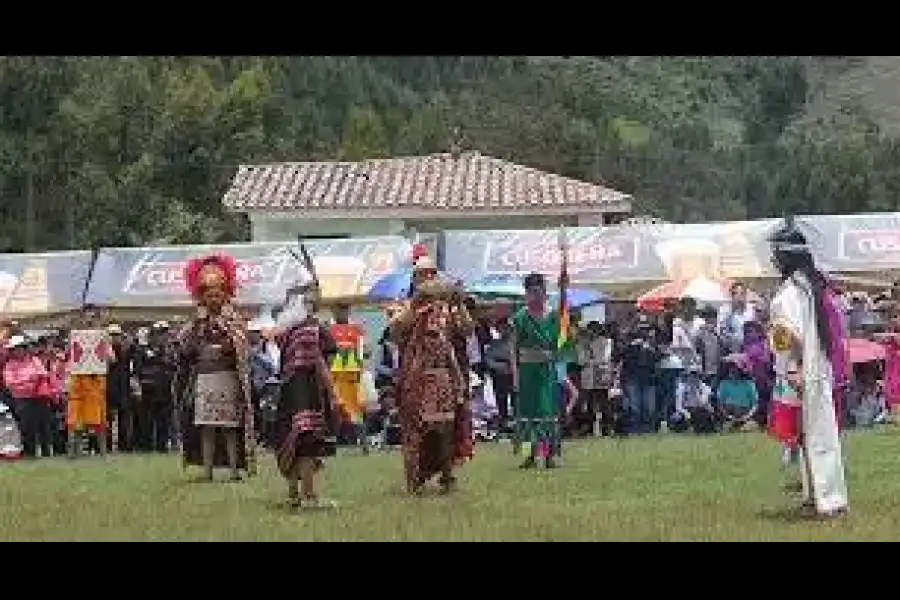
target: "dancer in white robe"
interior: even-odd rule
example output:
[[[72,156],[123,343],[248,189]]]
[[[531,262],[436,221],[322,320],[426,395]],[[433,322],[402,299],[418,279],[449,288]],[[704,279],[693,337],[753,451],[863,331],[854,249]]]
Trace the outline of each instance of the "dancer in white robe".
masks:
[[[771,417],[771,432],[781,442],[787,444],[795,443],[800,450],[804,508],[821,517],[834,517],[847,512],[848,502],[838,424],[832,392],[831,338],[834,334],[829,326],[825,290],[825,278],[815,267],[813,259],[803,234],[789,221],[773,238],[773,262],[785,279],[771,303],[770,320],[773,347],[776,353],[776,384]]]

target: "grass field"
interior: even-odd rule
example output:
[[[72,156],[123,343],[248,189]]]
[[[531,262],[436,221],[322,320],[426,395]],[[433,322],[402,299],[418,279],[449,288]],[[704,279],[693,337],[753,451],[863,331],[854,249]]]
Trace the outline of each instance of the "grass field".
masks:
[[[550,472],[521,472],[507,445],[479,445],[477,458],[461,472],[459,491],[449,497],[406,498],[401,492],[401,462],[398,453],[337,457],[329,462],[326,477],[328,495],[341,504],[334,511],[290,511],[283,502],[285,491],[268,455],[260,476],[240,483],[197,483],[197,471],[182,472],[177,457],[91,457],[72,463],[66,459],[0,464],[0,541],[561,541],[656,541],[661,540],[728,541],[827,540],[894,541],[900,538],[900,463],[900,432],[890,429],[849,435],[845,445],[852,511],[846,519],[829,523],[798,521],[787,510],[792,500],[782,492],[777,447],[761,435],[752,434],[702,438],[673,435],[640,439],[573,442],[566,446],[565,468]]]

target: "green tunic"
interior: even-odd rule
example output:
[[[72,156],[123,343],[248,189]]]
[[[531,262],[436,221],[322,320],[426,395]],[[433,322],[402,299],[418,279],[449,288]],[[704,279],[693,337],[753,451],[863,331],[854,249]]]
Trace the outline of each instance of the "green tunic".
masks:
[[[549,350],[553,355],[549,361],[539,363],[518,361],[518,390],[516,408],[516,442],[525,444],[533,451],[538,443],[546,443],[552,451],[556,448],[559,436],[559,405],[557,399],[556,349],[559,332],[559,311],[552,311],[544,318],[535,318],[523,308],[514,314],[513,321],[517,350],[529,348],[541,350]]]

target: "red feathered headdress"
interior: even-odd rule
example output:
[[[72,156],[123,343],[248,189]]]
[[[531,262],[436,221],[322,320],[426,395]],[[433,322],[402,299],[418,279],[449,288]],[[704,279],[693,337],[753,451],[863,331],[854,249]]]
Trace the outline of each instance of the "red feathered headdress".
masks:
[[[186,263],[184,278],[186,288],[195,299],[199,299],[204,289],[214,285],[222,287],[229,298],[233,298],[236,294],[238,285],[236,260],[231,256],[223,254],[217,254],[199,258],[191,259]]]
[[[422,244],[417,243],[412,246],[412,262],[414,263],[423,256],[427,256],[428,252],[427,248]]]

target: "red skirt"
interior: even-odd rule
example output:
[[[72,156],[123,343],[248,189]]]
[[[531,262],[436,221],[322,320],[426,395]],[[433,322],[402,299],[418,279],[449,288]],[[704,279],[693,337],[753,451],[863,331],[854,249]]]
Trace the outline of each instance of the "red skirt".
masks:
[[[784,445],[794,446],[798,445],[800,441],[801,429],[802,406],[796,404],[786,403],[774,400],[770,411],[768,427],[768,431],[770,435]]]

